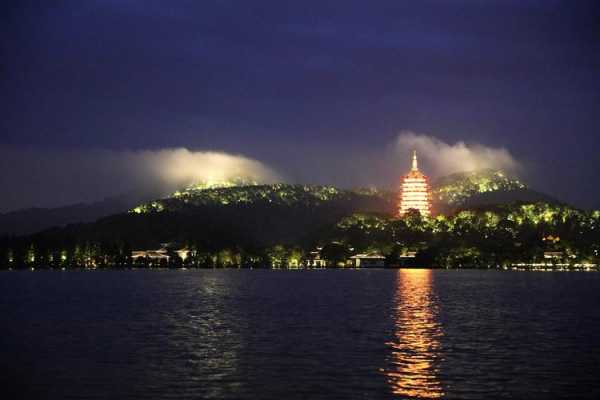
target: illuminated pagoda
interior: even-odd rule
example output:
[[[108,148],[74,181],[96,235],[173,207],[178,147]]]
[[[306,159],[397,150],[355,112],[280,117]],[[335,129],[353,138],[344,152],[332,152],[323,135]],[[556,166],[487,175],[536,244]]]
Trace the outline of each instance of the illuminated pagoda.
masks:
[[[418,168],[418,164],[416,151],[413,152],[412,166],[411,170],[408,174],[404,176],[401,187],[400,203],[398,212],[399,216],[405,215],[409,210],[414,209],[420,212],[421,216],[430,216],[431,212],[431,194],[427,176],[424,175]]]

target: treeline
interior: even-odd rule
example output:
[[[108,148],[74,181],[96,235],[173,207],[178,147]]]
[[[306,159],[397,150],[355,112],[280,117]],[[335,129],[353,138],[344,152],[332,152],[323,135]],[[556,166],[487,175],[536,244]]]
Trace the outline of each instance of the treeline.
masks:
[[[0,239],[0,269],[18,269],[29,268],[44,269],[124,267],[130,266],[132,262],[131,255],[131,246],[126,242],[84,242],[80,243],[76,240],[65,242],[42,240],[25,240],[21,238],[7,237]]]
[[[463,210],[449,216],[439,215],[432,218],[423,218],[415,211],[399,219],[380,213],[355,213],[345,216],[334,208],[324,208],[315,210],[270,208],[247,210],[241,208],[217,211],[191,215],[162,213],[158,214],[116,216],[91,224],[78,225],[25,237],[7,237],[0,239],[0,269],[34,268],[121,268],[134,266],[142,268],[166,267],[213,268],[274,268],[347,267],[352,265],[350,257],[356,254],[383,254],[387,266],[409,265],[445,268],[506,268],[516,265],[553,264],[573,267],[598,264],[600,260],[600,211],[586,212],[564,206],[536,203]],[[132,250],[155,250],[168,241],[163,260],[142,257],[133,259]]]
[[[433,218],[422,218],[417,212],[411,213],[400,219],[390,218],[383,215],[358,214],[345,218],[336,225],[331,239],[343,243],[347,243],[360,252],[378,251],[393,261],[398,255],[411,251],[417,251],[419,262],[427,265],[445,268],[478,267],[507,267],[517,264],[533,264],[546,263],[575,265],[580,264],[598,264],[600,248],[600,211],[585,212],[565,206],[535,203],[491,207],[459,211],[451,216],[439,215]]]

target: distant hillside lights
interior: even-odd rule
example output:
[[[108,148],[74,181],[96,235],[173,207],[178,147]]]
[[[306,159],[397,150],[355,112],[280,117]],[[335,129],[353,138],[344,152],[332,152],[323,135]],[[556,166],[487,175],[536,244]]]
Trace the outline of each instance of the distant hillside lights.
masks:
[[[411,170],[403,179],[401,187],[400,202],[398,211],[398,215],[401,217],[405,215],[409,210],[416,210],[423,216],[431,216],[431,192],[427,177],[418,168],[418,164],[416,151],[413,152],[412,166]]]
[[[437,188],[433,191],[434,197],[443,203],[456,206],[462,204],[474,195],[485,193],[501,191],[505,192],[521,190],[528,187],[517,179],[510,178],[503,172],[498,170],[486,169],[459,173],[445,177],[446,181],[442,182],[438,182]],[[460,174],[460,179],[447,180]]]
[[[365,192],[361,191],[341,190],[332,186],[299,185],[282,183],[263,185],[256,185],[249,183],[236,186],[207,187],[203,184],[192,185],[185,189],[176,192],[166,198],[139,205],[128,212],[136,214],[145,214],[179,210],[183,207],[214,206],[226,206],[248,204],[271,203],[275,205],[296,205],[301,204],[305,206],[314,205],[361,196],[378,196],[376,191]]]

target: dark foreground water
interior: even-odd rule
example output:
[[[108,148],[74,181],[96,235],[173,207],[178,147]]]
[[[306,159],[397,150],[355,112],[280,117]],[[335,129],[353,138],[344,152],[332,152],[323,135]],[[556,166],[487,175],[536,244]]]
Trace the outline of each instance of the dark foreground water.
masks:
[[[0,394],[3,399],[134,398],[296,399],[319,398],[600,398],[600,273],[545,273],[474,271],[388,270],[316,271],[211,271],[43,272],[8,272],[0,274]]]

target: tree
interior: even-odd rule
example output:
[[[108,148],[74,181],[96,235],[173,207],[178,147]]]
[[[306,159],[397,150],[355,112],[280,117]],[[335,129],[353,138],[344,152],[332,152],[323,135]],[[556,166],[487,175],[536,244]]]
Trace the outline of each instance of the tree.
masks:
[[[270,267],[278,269],[286,266],[288,256],[288,252],[283,245],[279,244],[271,247],[267,251],[267,255]]]
[[[329,266],[337,267],[344,266],[350,255],[350,251],[347,246],[337,242],[326,244],[321,251],[321,257],[326,260]]]

